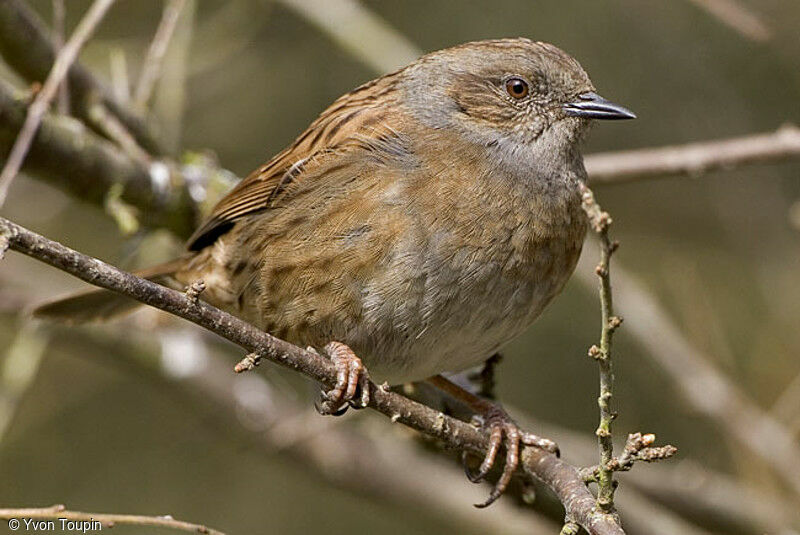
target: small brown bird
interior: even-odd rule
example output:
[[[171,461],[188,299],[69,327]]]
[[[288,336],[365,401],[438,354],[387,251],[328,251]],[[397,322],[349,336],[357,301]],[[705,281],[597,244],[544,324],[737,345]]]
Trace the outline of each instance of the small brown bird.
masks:
[[[188,284],[203,279],[207,288],[202,298],[277,336],[304,347],[324,348],[339,368],[339,382],[321,404],[324,412],[336,412],[343,403],[368,403],[365,365],[373,379],[394,384],[420,380],[478,365],[529,326],[564,285],[576,266],[587,228],[578,185],[587,179],[579,147],[591,119],[633,119],[633,113],[600,97],[578,62],[554,45],[518,38],[468,43],[426,55],[405,68],[362,85],[332,103],[293,144],[251,174],[224,197],[188,242],[186,256],[142,274],[156,280]],[[553,449],[554,443],[521,431],[498,406],[458,390],[439,376],[433,383],[470,401],[482,414],[493,445],[475,479],[484,478],[506,436],[506,468],[485,506],[502,494],[516,467],[520,442]],[[39,315],[84,320],[116,313],[131,304],[109,293],[95,292],[41,307]]]

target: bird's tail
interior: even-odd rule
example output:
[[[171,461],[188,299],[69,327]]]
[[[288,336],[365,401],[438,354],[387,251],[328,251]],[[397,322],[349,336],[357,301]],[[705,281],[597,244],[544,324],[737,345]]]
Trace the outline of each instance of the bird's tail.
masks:
[[[110,320],[131,312],[143,304],[140,302],[112,291],[100,288],[95,288],[76,293],[44,304],[36,308],[33,312],[35,317],[70,324],[77,324]],[[171,287],[176,287],[177,283],[172,276],[186,264],[186,258],[181,258],[158,265],[134,273],[138,276]]]

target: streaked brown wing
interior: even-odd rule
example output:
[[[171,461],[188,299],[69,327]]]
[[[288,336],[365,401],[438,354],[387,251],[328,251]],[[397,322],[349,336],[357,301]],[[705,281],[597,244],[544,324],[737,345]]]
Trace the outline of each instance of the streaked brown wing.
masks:
[[[187,246],[189,250],[198,251],[214,243],[218,237],[229,231],[237,220],[245,216],[268,209],[282,193],[288,185],[302,178],[305,167],[311,162],[346,148],[350,145],[365,145],[371,139],[383,137],[388,115],[395,106],[396,82],[399,71],[367,83],[338,99],[318,117],[292,145],[258,168],[243,180],[218,203],[207,220],[199,227],[188,241]]]

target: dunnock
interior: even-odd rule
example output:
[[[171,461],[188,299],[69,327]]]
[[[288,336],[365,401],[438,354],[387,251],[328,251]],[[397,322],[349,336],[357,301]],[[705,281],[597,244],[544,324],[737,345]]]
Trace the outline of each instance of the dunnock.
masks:
[[[372,378],[393,384],[419,380],[479,364],[528,327],[563,286],[575,267],[587,229],[578,186],[586,177],[579,146],[591,119],[633,119],[633,113],[600,97],[578,62],[553,45],[520,38],[468,43],[426,55],[405,68],[364,84],[332,103],[293,144],[251,174],[223,198],[188,243],[188,253],[178,260],[150,270],[145,275],[186,285],[202,279],[207,287],[202,298],[284,339],[303,346],[324,348],[340,369],[338,386],[324,396],[322,411],[331,413],[348,402],[368,403],[364,363]],[[482,479],[491,467],[505,435],[506,468],[485,506],[495,500],[507,485],[516,466],[520,442],[553,449],[554,443],[520,431],[500,407],[465,393],[439,376],[433,383],[466,399],[484,414],[493,445],[475,479]],[[117,295],[93,293],[44,306],[39,314],[82,319],[109,315],[126,307]]]

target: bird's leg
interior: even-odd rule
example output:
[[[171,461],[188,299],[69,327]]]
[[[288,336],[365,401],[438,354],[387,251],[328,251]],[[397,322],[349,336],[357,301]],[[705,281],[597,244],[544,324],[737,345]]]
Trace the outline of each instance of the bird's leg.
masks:
[[[362,362],[349,346],[336,341],[326,344],[325,351],[336,367],[337,371],[337,378],[336,385],[329,391],[321,393],[321,400],[315,405],[320,414],[338,416],[345,413],[349,405],[355,408],[363,408],[367,406],[370,400],[369,385],[369,376]],[[359,389],[360,394],[356,400]]]
[[[482,398],[490,400],[495,400],[495,371],[503,358],[501,354],[497,353],[488,358],[478,372],[469,377],[471,383],[475,384],[477,389],[476,393]]]
[[[498,452],[505,441],[506,452],[505,464],[502,474],[485,502],[475,505],[481,508],[489,505],[499,498],[506,489],[519,463],[520,445],[537,447],[558,454],[558,446],[552,441],[521,430],[517,425],[499,404],[482,398],[464,389],[440,375],[427,379],[431,384],[472,408],[482,421],[482,426],[489,434],[489,448],[477,473],[473,473],[465,466],[468,478],[475,483],[483,480],[494,465]]]

